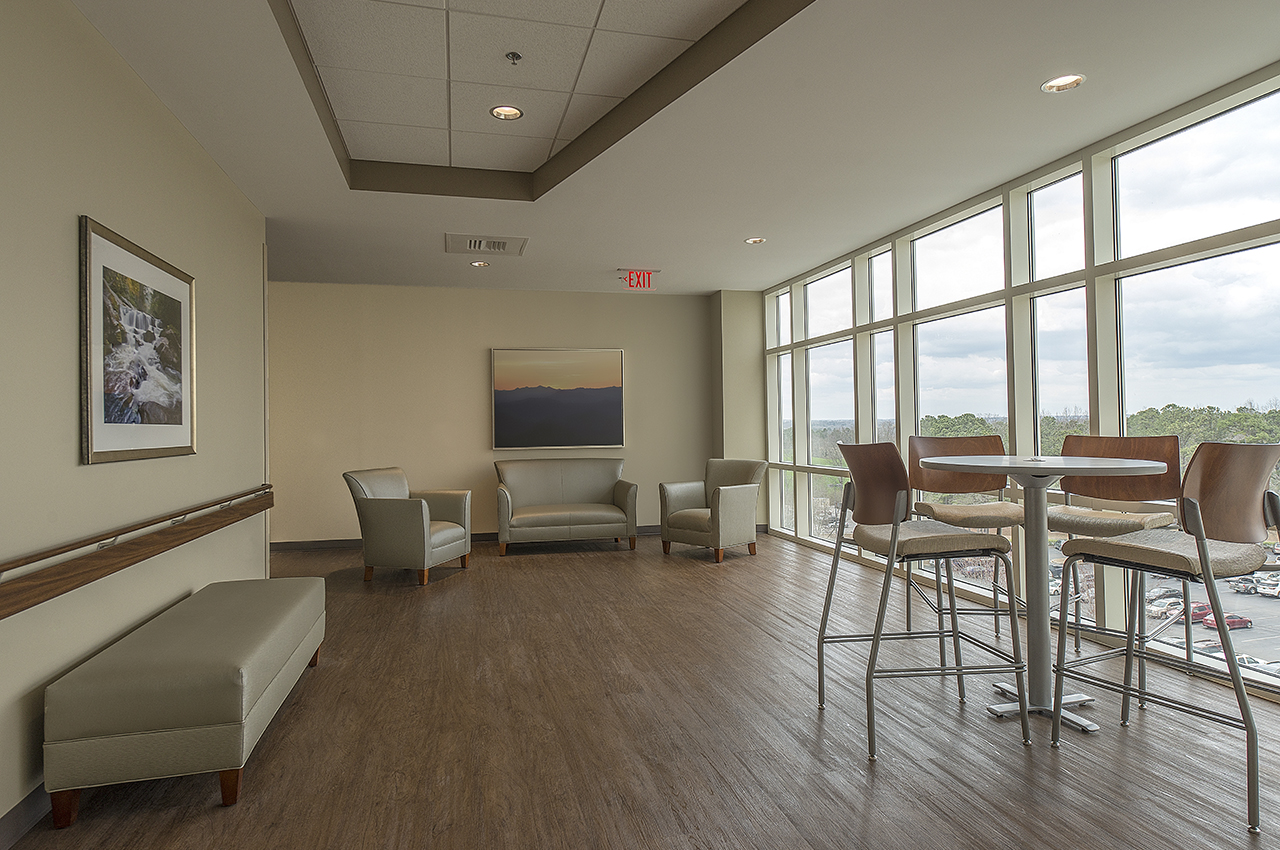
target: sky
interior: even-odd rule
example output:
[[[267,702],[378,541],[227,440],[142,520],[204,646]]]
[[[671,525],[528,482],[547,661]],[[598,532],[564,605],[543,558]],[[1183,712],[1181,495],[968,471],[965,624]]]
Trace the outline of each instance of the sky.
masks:
[[[1248,403],[1266,409],[1280,404],[1280,360],[1273,342],[1280,330],[1280,246],[1266,246],[1121,280],[1123,379],[1127,412],[1170,404],[1232,409]],[[1118,157],[1116,183],[1121,255],[1131,256],[1280,217],[1280,94],[1275,94]],[[1003,307],[916,325],[919,414],[1004,416],[1008,412]],[[917,285],[918,309],[996,290],[1003,284],[1002,213],[994,208],[916,240],[912,258]],[[1075,290],[1036,299],[1038,404],[1042,414],[1087,413],[1084,291]],[[1077,175],[1038,190],[1032,197],[1035,278],[1042,279],[1084,267],[1082,179]],[[811,419],[852,419],[852,347],[847,342],[810,350]],[[851,326],[849,271],[844,269],[806,287],[811,336]],[[882,284],[890,272],[886,254],[872,268],[873,301],[884,301]],[[891,383],[891,370],[876,364],[880,398]],[[884,304],[874,304],[877,319],[885,315]]]
[[[493,356],[495,390],[506,390],[532,386],[544,386],[560,389],[615,387],[622,385],[622,353],[618,350],[549,350],[527,349],[506,350],[494,349]]]

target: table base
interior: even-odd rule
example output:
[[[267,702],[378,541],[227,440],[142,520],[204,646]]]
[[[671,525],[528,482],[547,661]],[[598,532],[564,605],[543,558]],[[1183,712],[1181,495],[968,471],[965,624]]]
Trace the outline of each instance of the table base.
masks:
[[[1093,697],[1081,693],[1064,695],[1062,718],[1064,724],[1083,732],[1098,732],[1100,726],[1066,709],[1079,707],[1095,701]],[[1015,686],[998,682],[994,687],[1003,696],[1014,699],[1016,701],[987,706],[987,710],[996,717],[1017,716],[1020,710]],[[1049,717],[1053,715],[1053,706],[1028,705],[1029,713]]]

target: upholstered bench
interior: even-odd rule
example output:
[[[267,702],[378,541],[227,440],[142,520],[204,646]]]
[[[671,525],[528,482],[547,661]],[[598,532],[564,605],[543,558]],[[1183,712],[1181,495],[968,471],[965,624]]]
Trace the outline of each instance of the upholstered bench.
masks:
[[[214,582],[161,613],[45,688],[45,786],[51,795],[55,827],[63,828],[75,821],[81,789],[124,782],[219,771],[223,806],[237,803],[243,768],[251,751],[307,666],[315,666],[325,627],[325,591],[323,578],[302,577]]]

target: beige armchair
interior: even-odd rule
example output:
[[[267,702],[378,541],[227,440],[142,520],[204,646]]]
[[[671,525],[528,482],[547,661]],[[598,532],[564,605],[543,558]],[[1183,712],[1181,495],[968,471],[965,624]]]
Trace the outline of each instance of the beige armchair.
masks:
[[[429,568],[458,557],[462,568],[467,568],[471,546],[470,517],[471,492],[467,490],[410,491],[403,469],[393,467],[344,472],[343,476],[353,496],[361,530],[366,581],[371,580],[374,567],[417,570],[420,584],[426,585]]]
[[[746,544],[751,555],[756,554],[756,509],[759,487],[767,465],[761,460],[708,459],[704,481],[660,483],[661,539],[664,553],[669,553],[671,541],[712,548],[716,564],[722,562],[725,548]]]

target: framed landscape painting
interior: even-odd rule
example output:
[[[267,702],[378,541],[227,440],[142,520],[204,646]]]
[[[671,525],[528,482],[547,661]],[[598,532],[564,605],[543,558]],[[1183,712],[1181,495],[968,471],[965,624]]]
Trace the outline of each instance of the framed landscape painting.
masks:
[[[195,453],[194,405],[194,350],[192,332],[193,278],[84,215],[80,218],[82,459],[85,464]]]
[[[623,443],[623,354],[622,349],[492,349],[493,394],[493,436],[495,449],[595,447],[621,447]]]

